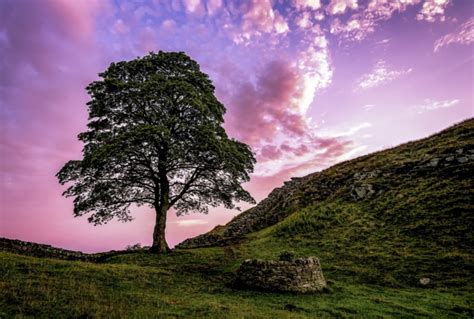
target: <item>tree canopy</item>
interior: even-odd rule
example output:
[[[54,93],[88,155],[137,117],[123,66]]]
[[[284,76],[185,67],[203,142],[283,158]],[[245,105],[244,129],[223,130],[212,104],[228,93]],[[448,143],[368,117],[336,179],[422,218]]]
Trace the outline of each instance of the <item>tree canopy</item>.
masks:
[[[241,184],[248,181],[256,160],[249,146],[227,136],[223,127],[225,107],[214,95],[215,88],[207,75],[200,71],[199,64],[181,52],[164,52],[160,51],[134,60],[112,63],[106,71],[98,75],[102,78],[87,85],[87,91],[92,98],[88,103],[89,120],[86,131],[79,134],[78,139],[84,143],[82,160],[68,161],[57,174],[60,184],[71,183],[63,195],[74,197],[74,216],[90,215],[88,220],[95,224],[106,223],[115,217],[122,221],[131,221],[130,208],[132,204],[150,206],[157,211],[152,250],[162,252],[169,250],[164,235],[167,211],[173,207],[178,215],[190,212],[207,212],[209,207],[224,206],[229,209],[236,208],[237,201],[255,202]]]

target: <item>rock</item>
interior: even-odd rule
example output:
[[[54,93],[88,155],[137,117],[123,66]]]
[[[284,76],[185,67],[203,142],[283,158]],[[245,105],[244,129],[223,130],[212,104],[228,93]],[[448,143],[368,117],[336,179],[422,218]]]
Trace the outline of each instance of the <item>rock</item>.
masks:
[[[372,178],[378,177],[381,173],[381,171],[379,170],[372,170],[374,171],[361,172],[357,172],[353,175],[354,179],[359,180],[361,180],[369,178],[369,179]]]
[[[461,157],[458,157],[457,160],[459,163],[464,163],[468,161],[469,161],[469,157],[465,156]]]
[[[352,195],[354,199],[363,199],[371,196],[376,193],[372,185],[370,184],[363,184],[359,186],[353,186],[352,189]]]
[[[433,158],[433,160],[432,158],[428,164],[428,166],[434,167],[438,166],[439,160],[439,158]]]
[[[307,258],[297,258],[294,262],[286,261],[263,260],[249,259],[243,262],[237,272],[237,276],[235,282],[235,286],[242,288],[246,288],[269,291],[278,292],[310,293],[323,291],[327,285],[320,264],[319,259],[315,257],[309,257]]]
[[[425,286],[430,284],[430,279],[426,277],[423,277],[422,279],[421,277],[419,281],[421,285]]]

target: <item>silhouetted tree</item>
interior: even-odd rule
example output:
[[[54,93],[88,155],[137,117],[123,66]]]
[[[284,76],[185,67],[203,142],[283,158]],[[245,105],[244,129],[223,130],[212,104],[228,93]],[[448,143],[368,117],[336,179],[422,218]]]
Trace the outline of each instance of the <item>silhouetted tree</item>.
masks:
[[[91,83],[86,88],[92,99],[87,103],[89,114],[88,130],[77,136],[84,144],[82,160],[68,161],[57,174],[60,184],[72,183],[62,195],[74,197],[74,216],[91,214],[88,220],[96,225],[108,222],[115,217],[122,221],[131,221],[129,208],[131,204],[151,206],[156,213],[152,250],[159,253],[169,251],[165,238],[166,215],[169,209],[173,207],[178,215],[190,212],[207,212],[209,206],[223,205],[227,208],[235,208],[235,201],[255,202],[250,194],[241,187],[241,183],[248,181],[256,160],[249,146],[228,137],[222,126],[225,108],[214,95],[214,87],[208,76],[200,71],[200,65],[183,53],[167,52],[160,51],[131,61],[112,63],[107,70],[99,75],[102,79]]]

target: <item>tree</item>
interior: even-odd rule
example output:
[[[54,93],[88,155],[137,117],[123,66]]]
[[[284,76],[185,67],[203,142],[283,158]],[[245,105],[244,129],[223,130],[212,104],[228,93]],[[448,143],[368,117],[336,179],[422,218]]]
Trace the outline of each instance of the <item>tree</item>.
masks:
[[[86,88],[92,99],[87,103],[89,115],[88,129],[77,136],[84,143],[83,160],[69,160],[57,174],[60,184],[71,183],[63,195],[74,198],[74,216],[90,215],[88,221],[96,225],[106,223],[115,217],[122,221],[131,221],[129,208],[132,204],[149,206],[156,211],[156,219],[151,250],[160,253],[169,251],[165,238],[166,215],[169,209],[173,207],[178,216],[190,212],[200,212],[207,213],[209,206],[223,205],[231,210],[237,201],[255,202],[248,192],[241,187],[241,183],[249,181],[249,175],[253,170],[255,159],[249,146],[228,137],[222,125],[225,108],[214,95],[214,87],[208,76],[200,71],[199,64],[183,53],[159,51],[135,60],[112,63],[106,71],[98,75],[102,78],[89,84]]]

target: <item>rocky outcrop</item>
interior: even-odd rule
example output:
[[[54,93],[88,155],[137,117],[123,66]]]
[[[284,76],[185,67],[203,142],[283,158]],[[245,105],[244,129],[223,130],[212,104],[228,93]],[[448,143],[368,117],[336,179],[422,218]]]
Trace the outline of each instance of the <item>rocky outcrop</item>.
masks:
[[[67,260],[73,260],[91,262],[100,262],[110,257],[120,254],[126,254],[136,252],[136,250],[122,251],[113,251],[101,253],[88,254],[77,251],[67,250],[53,247],[49,245],[33,243],[19,240],[15,240],[4,238],[0,238],[0,251],[8,252],[30,256],[37,257],[51,258]]]
[[[235,286],[241,288],[246,288],[269,291],[303,293],[320,292],[324,290],[327,285],[320,264],[319,259],[314,257],[300,258],[293,261],[275,261],[271,260],[267,261],[251,259],[244,261],[238,270],[235,282]]]

